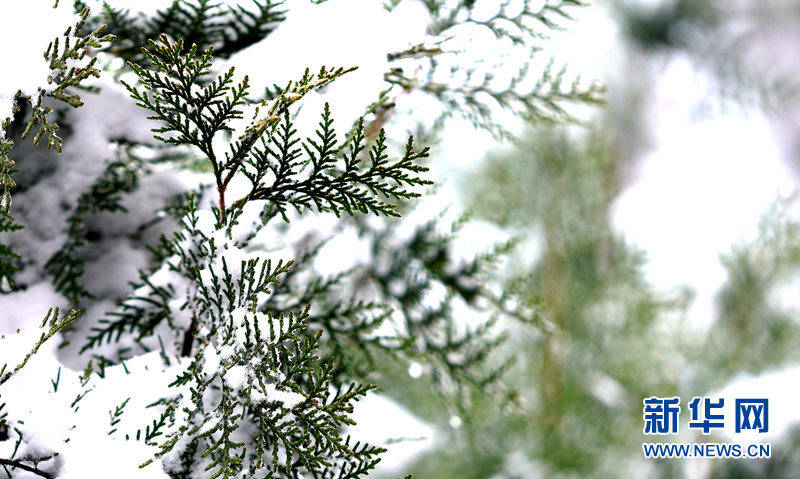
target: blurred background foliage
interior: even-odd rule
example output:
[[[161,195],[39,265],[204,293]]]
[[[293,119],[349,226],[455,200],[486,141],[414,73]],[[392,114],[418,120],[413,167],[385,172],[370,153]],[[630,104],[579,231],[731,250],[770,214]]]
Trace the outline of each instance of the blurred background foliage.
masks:
[[[536,330],[511,325],[515,364],[507,376],[519,394],[515,403],[499,409],[489,398],[473,395],[471,416],[457,419],[411,378],[396,398],[426,420],[449,425],[446,440],[407,469],[424,478],[646,477],[781,478],[800,477],[800,428],[791,429],[773,444],[772,459],[761,461],[709,461],[697,468],[680,461],[649,462],[642,459],[642,397],[679,395],[684,399],[717,391],[743,375],[756,375],[797,364],[800,357],[800,327],[796,307],[774,298],[795,291],[800,267],[800,197],[778,197],[759,222],[756,238],[739,242],[719,258],[727,276],[714,295],[713,315],[706,328],[693,327],[686,318],[695,296],[689,287],[662,292],[649,283],[643,270],[649,258],[613,227],[614,204],[635,179],[638,160],[648,148],[653,126],[644,119],[658,71],[672,58],[683,58],[713,79],[716,95],[708,101],[725,108],[742,108],[765,114],[783,137],[784,156],[795,168],[800,135],[797,64],[796,41],[800,36],[800,9],[797,2],[774,0],[763,1],[682,0],[651,2],[600,0],[594,2],[611,14],[624,40],[622,63],[609,80],[608,105],[583,126],[530,125],[520,137],[490,153],[461,183],[462,198],[474,219],[491,223],[521,240],[502,272],[505,286],[538,308],[543,326]]]

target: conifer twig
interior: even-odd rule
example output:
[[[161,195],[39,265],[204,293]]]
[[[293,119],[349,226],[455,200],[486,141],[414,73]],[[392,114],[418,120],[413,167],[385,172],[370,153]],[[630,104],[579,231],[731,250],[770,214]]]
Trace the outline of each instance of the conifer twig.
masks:
[[[193,346],[194,338],[197,328],[197,316],[193,314],[189,329],[185,333],[181,353],[182,357],[189,357],[191,354]]]
[[[5,470],[6,466],[23,470],[40,476],[46,478],[51,479],[54,477],[46,472],[32,466],[26,465],[19,461],[7,459],[0,458],[0,463]]]

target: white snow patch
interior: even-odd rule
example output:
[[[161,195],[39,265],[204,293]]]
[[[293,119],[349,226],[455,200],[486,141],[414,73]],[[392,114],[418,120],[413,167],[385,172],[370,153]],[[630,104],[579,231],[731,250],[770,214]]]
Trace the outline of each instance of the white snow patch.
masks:
[[[348,432],[352,435],[353,439],[384,447],[388,450],[377,467],[376,472],[387,474],[398,473],[402,466],[424,451],[429,449],[433,446],[435,438],[435,428],[421,421],[401,406],[386,397],[377,394],[369,393],[355,405],[352,417],[358,425],[349,428]]]
[[[280,402],[285,408],[290,409],[296,406],[306,399],[300,394],[293,392],[278,389],[275,384],[270,383],[265,386],[265,391],[254,390],[252,397],[253,402]]]
[[[755,239],[759,219],[775,199],[792,191],[795,183],[792,173],[782,161],[767,119],[762,115],[733,108],[697,117],[697,109],[710,94],[707,77],[694,69],[688,59],[681,58],[673,61],[656,85],[655,104],[649,121],[656,126],[653,150],[645,156],[636,180],[621,196],[615,206],[613,222],[633,243],[647,251],[648,259],[645,269],[649,281],[666,291],[687,283],[698,290],[698,295],[691,313],[694,326],[708,326],[714,317],[713,294],[726,277],[718,254],[728,252],[734,243]]]
[[[244,366],[238,365],[232,367],[226,372],[225,379],[226,384],[231,388],[235,390],[241,389],[246,385],[247,379],[247,368]]]

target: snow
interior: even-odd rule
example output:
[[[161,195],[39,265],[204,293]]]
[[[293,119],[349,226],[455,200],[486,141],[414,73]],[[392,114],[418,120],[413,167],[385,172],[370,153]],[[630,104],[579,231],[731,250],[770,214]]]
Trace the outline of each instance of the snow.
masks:
[[[321,249],[314,261],[314,268],[322,276],[331,276],[350,269],[359,264],[368,264],[370,259],[370,244],[368,238],[359,238],[357,232],[354,228],[349,228],[332,237]],[[343,253],[348,251],[348,255]]]
[[[388,452],[382,456],[382,461],[377,465],[376,474],[386,474],[392,477],[400,472],[403,465],[408,463],[424,451],[432,447],[435,443],[444,438],[438,437],[434,427],[421,421],[394,401],[378,394],[369,393],[355,404],[352,418],[356,422],[356,426],[348,428],[348,432],[354,440],[363,441],[386,448]]]
[[[142,17],[149,17],[155,14],[160,10],[167,8],[171,5],[172,0],[113,0],[113,7],[120,9],[128,10],[131,15]],[[101,8],[107,0],[89,0],[85,2],[93,12]]]
[[[251,399],[256,403],[263,402],[280,402],[285,408],[290,409],[296,406],[305,400],[305,397],[295,392],[278,389],[274,383],[267,383],[263,391],[258,390],[254,390],[253,395]]]
[[[202,373],[209,377],[212,376],[218,372],[220,368],[221,360],[220,356],[217,351],[216,347],[212,345],[208,345],[204,350],[203,355],[203,364]]]
[[[121,365],[106,368],[104,380],[95,373],[84,385],[79,378],[79,374],[60,365],[53,354],[57,343],[51,340],[34,356],[26,367],[0,388],[0,394],[13,425],[23,430],[23,454],[49,455],[58,451],[58,458],[39,466],[58,475],[59,479],[80,479],[94,476],[98,470],[113,470],[120,478],[156,478],[165,477],[156,465],[142,470],[138,466],[153,455],[155,449],[135,440],[136,430],[148,424],[160,414],[160,409],[146,407],[159,398],[169,395],[169,384],[184,365],[176,360],[171,367],[165,367],[158,353],[149,353],[132,359]],[[112,430],[109,414],[130,397],[113,435],[108,433]],[[75,397],[88,391],[73,409],[70,405]],[[2,353],[6,356],[13,344],[3,344]],[[47,378],[58,378],[57,392]],[[8,447],[5,440],[1,447]]]
[[[288,321],[281,322],[277,319],[271,318],[269,315],[259,311],[254,312],[249,309],[240,307],[233,310],[230,314],[233,326],[236,328],[234,333],[235,347],[244,351],[248,339],[255,343],[255,328],[257,327],[260,332],[262,345],[271,338],[277,339],[282,334],[288,332]]]
[[[61,1],[57,8],[53,8],[53,2],[46,0],[35,0],[4,5],[4,13],[0,17],[0,65],[7,67],[14,65],[25,65],[25,68],[14,68],[14,75],[0,75],[0,121],[11,116],[14,96],[19,92],[33,99],[34,104],[40,88],[47,89],[50,72],[50,66],[43,56],[50,42],[64,33],[68,27],[75,25],[80,18],[73,12],[72,2]]]
[[[248,374],[247,373],[247,369],[245,366],[237,365],[229,368],[225,375],[225,381],[228,386],[234,390],[238,390],[243,388],[246,386]]]
[[[132,235],[139,233],[140,225],[130,219],[146,218],[161,208],[171,200],[175,194],[190,188],[192,184],[191,178],[175,175],[174,171],[168,171],[161,169],[157,169],[151,173],[143,176],[139,180],[139,188],[122,198],[121,205],[125,208],[125,212],[101,212],[87,217],[87,228],[102,231],[104,235],[118,237]],[[139,147],[135,154],[147,159],[144,147]],[[170,224],[172,230],[175,224]]]
[[[233,244],[234,243],[223,236],[225,240],[222,245],[215,242],[215,246],[220,248],[216,257],[203,268],[200,272],[200,276],[203,283],[207,288],[214,284],[214,278],[225,278],[225,272],[230,273],[233,282],[237,282],[242,274],[242,264],[259,256],[247,252]]]
[[[0,345],[3,349],[0,349],[0,370],[3,370],[3,376],[11,372],[21,365],[27,356],[33,349],[41,338],[43,334],[47,332],[47,328],[30,328],[32,329],[19,330],[9,334],[0,335]]]
[[[101,89],[96,93],[86,93],[82,95],[84,104],[79,110],[68,109],[64,123],[71,126],[71,135],[65,138],[61,155],[53,162],[53,167],[45,171],[35,184],[16,194],[12,214],[26,228],[10,238],[10,246],[24,257],[43,262],[50,258],[65,242],[68,213],[64,210],[73,208],[81,194],[88,190],[97,178],[116,157],[116,146],[111,140],[122,138],[146,144],[155,144],[149,129],[155,124],[146,119],[144,111],[134,105],[123,90],[105,74],[100,78],[86,84]],[[183,184],[176,182],[169,183],[149,183],[140,194],[149,195],[155,198],[167,198],[183,190]],[[26,267],[18,279],[22,283],[40,280],[41,270],[35,267]],[[120,225],[113,225],[116,230],[121,230]],[[54,152],[41,153],[55,156]]]
[[[491,477],[490,479],[508,479],[525,477],[530,478],[542,478],[547,477],[547,470],[543,465],[533,463],[525,452],[521,450],[514,450],[505,457],[503,467],[503,471]],[[639,477],[646,477],[644,476],[636,476]]]
[[[726,277],[718,255],[729,252],[732,246],[755,238],[760,217],[778,197],[786,195],[795,188],[796,179],[782,159],[765,115],[731,106],[722,111],[713,110],[700,117],[696,113],[698,104],[711,94],[708,76],[695,70],[687,58],[678,58],[671,63],[654,87],[656,100],[647,120],[659,126],[654,131],[652,150],[645,154],[633,183],[616,202],[613,218],[614,223],[634,244],[648,251],[648,262],[645,267],[648,279],[663,291],[685,284],[693,286],[698,292],[691,314],[692,325],[703,329],[714,319],[713,296]]]
[[[419,378],[424,373],[424,369],[422,365],[416,361],[412,361],[409,366],[408,371],[409,376],[415,379]]]
[[[188,447],[192,440],[192,437],[188,435],[183,435],[178,440],[173,449],[164,455],[161,460],[164,471],[168,473],[178,473],[182,472],[185,466],[182,463],[181,453]]]
[[[199,210],[195,212],[196,220],[194,226],[198,232],[208,237],[211,237],[218,231],[216,227],[216,220],[213,213],[208,210]],[[189,218],[186,218],[183,223],[189,226],[190,222]]]
[[[782,436],[800,423],[800,411],[796,408],[800,398],[800,390],[797,386],[800,382],[800,366],[794,365],[782,370],[769,371],[757,376],[749,374],[741,374],[720,390],[708,393],[715,400],[720,397],[724,399],[725,426],[721,431],[721,435],[727,440],[739,443],[762,443],[779,442]],[[769,431],[762,433],[750,430],[744,430],[739,433],[735,432],[734,407],[736,398],[765,398],[769,400],[768,413]]]
[[[115,241],[105,241],[93,251],[86,266],[83,280],[84,288],[101,297],[122,297],[130,291],[130,282],[139,279],[138,272],[141,265],[145,264],[149,258],[146,251],[137,247],[135,243],[122,236]]]

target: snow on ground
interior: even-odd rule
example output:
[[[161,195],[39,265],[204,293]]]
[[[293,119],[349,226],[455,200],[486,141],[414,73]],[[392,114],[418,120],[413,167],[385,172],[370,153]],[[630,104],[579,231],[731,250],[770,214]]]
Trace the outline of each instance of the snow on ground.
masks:
[[[25,329],[40,322],[47,312],[48,307],[67,307],[67,303],[61,295],[56,292],[50,281],[43,281],[32,285],[26,289],[11,295],[4,296],[1,303],[3,315],[0,324],[0,334],[11,334],[20,329]]]
[[[55,358],[56,341],[48,341],[21,371],[4,384],[1,393],[13,390],[14,394],[2,394],[2,402],[6,403],[4,411],[18,420],[14,425],[21,430],[24,440],[16,457],[48,457],[58,450],[58,457],[40,462],[40,468],[64,479],[81,479],[96,476],[97,471],[116,471],[115,476],[124,479],[151,479],[165,477],[157,464],[141,470],[138,466],[153,456],[153,449],[140,441],[127,440],[125,436],[135,437],[137,429],[161,415],[158,408],[146,408],[154,401],[169,394],[169,384],[184,365],[177,361],[170,367],[165,367],[158,353],[151,353],[133,358],[122,365],[106,368],[104,380],[95,375],[87,383],[82,383],[78,373],[62,366]],[[15,352],[14,359],[18,359],[38,336],[37,330],[7,336],[4,340],[4,358]],[[10,457],[17,441],[12,439],[0,443],[0,457]],[[117,423],[112,423],[113,413],[119,409],[120,413]]]

